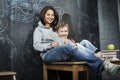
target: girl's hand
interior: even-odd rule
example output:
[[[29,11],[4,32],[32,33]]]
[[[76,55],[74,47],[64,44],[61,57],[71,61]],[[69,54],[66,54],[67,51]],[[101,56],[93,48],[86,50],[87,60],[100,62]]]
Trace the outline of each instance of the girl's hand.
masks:
[[[51,48],[53,48],[59,45],[59,43],[58,42],[55,42],[51,43],[50,47],[51,45]]]

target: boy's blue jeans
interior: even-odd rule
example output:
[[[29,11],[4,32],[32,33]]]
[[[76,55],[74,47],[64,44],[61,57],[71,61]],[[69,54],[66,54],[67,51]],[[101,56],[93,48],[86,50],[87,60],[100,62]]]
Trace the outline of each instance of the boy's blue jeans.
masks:
[[[84,48],[77,47],[73,47],[76,46],[72,43],[67,43],[69,44],[63,44],[65,45],[58,46],[52,49],[46,53],[45,52],[44,61],[46,62],[61,61],[65,61],[71,58],[75,60],[80,61],[82,60],[87,62],[87,64],[93,71],[97,72],[101,72],[103,69],[103,63],[104,61],[99,58],[95,56],[92,50],[84,47]]]
[[[83,49],[84,50],[85,50],[87,49],[85,48],[90,49],[90,52],[91,50],[93,54],[97,49],[92,43],[87,40],[83,40],[79,43],[77,43],[77,46]]]

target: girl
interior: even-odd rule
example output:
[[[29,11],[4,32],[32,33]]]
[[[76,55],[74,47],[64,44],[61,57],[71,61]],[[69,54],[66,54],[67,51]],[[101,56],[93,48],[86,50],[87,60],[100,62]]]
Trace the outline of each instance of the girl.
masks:
[[[75,60],[79,61],[83,60],[86,61],[87,65],[94,71],[98,73],[99,72],[103,71],[104,70],[110,75],[112,76],[116,74],[120,68],[120,65],[116,65],[106,61],[102,60],[99,58],[95,56],[91,50],[86,48],[86,50],[81,49],[73,46],[75,46],[75,44],[73,43],[69,43],[63,44],[61,40],[64,40],[58,36],[53,30],[54,30],[56,25],[57,25],[59,18],[58,19],[58,14],[55,8],[51,6],[47,6],[45,7],[41,10],[40,17],[40,21],[38,23],[38,27],[36,27],[36,28],[33,35],[33,45],[34,49],[40,52],[40,55],[43,61],[47,62],[60,61],[66,61],[68,59],[73,58]]]

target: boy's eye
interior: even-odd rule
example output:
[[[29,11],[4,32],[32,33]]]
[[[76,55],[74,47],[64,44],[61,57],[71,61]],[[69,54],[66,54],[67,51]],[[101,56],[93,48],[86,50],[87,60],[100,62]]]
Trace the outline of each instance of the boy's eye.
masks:
[[[67,32],[69,31],[64,31]]]

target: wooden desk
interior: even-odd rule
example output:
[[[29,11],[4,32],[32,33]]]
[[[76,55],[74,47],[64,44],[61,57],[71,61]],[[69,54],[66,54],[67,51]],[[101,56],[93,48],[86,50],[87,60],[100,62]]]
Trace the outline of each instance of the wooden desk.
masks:
[[[109,62],[120,65],[120,60],[112,60]]]
[[[0,72],[0,77],[6,77],[11,76],[12,78],[12,80],[16,80],[16,72],[8,71],[4,71],[6,72]]]
[[[86,62],[53,62],[51,63],[43,63],[43,68],[44,72],[43,70],[44,74],[43,72],[44,76],[44,80],[49,80],[47,79],[48,77],[47,73],[48,75],[48,70],[54,70],[67,71],[72,71],[73,75],[72,73],[73,77],[73,80],[78,80],[78,72],[81,71],[87,71],[87,75],[89,70],[89,69],[87,65],[86,66]],[[87,76],[87,80],[88,80],[88,76]]]
[[[84,71],[86,71],[86,76],[87,80],[89,80],[89,68],[86,63],[87,62],[82,61],[84,62],[58,62],[44,63],[43,61],[43,77],[44,79],[42,80],[48,80],[48,70],[53,70],[66,71],[70,71],[74,74],[72,74],[73,78],[73,80],[80,80],[78,79],[79,77],[78,78],[79,72]],[[112,60],[111,62],[115,64],[120,64],[120,60]]]

